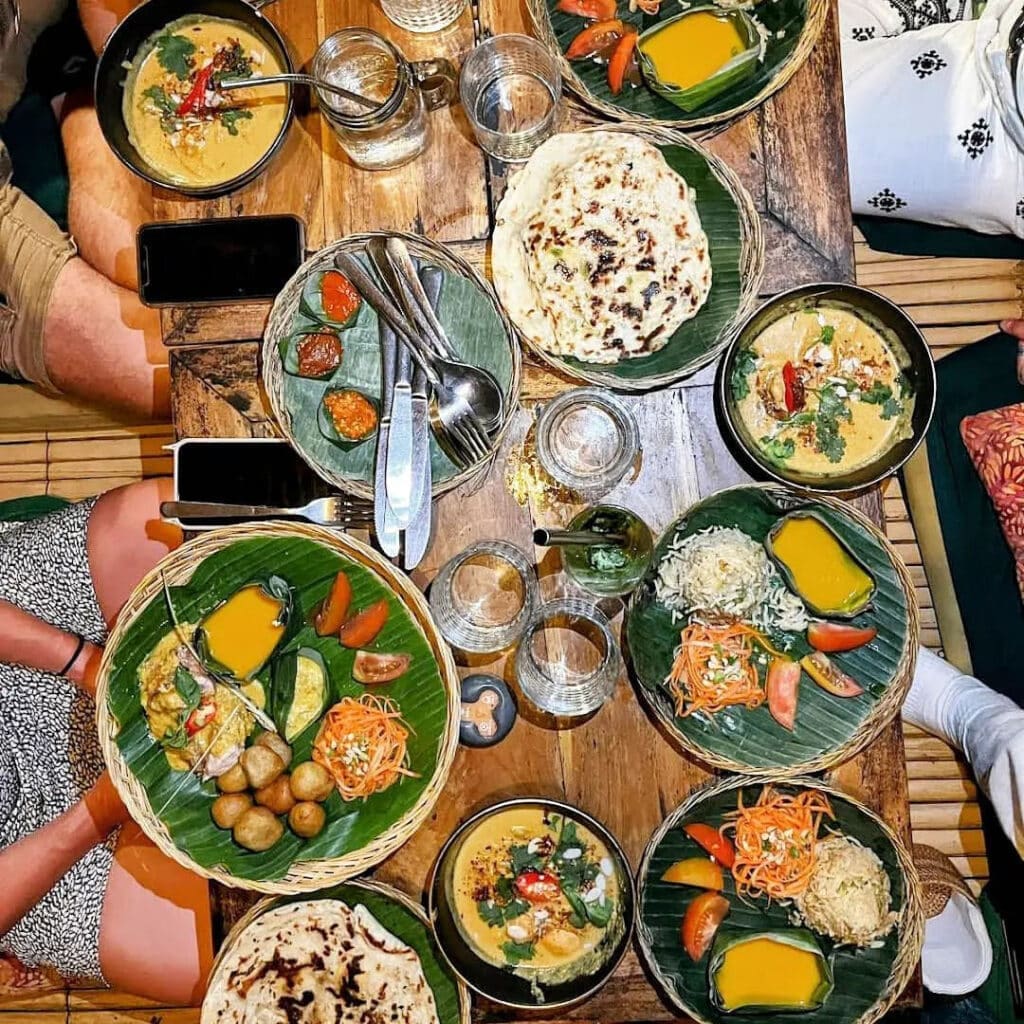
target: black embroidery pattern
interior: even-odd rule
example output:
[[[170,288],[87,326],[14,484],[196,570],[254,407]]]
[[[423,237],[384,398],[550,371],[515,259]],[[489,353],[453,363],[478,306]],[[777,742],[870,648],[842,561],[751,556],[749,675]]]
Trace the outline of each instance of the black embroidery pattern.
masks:
[[[855,27],[852,31],[852,38],[856,41],[867,41],[875,38],[876,27],[872,26],[867,27]]]
[[[966,16],[968,8],[968,0],[887,0],[903,21],[904,30],[911,31],[930,25],[960,20]]]
[[[935,49],[921,54],[910,61],[911,67],[919,79],[923,79],[948,66],[946,62]]]
[[[1016,207],[1016,216],[1019,218],[1024,218],[1024,197],[1018,200]]]
[[[893,213],[902,208],[908,206],[907,202],[893,192],[888,188],[884,188],[874,196],[868,200],[869,204],[883,213]]]
[[[981,156],[994,139],[987,121],[983,119],[978,119],[967,129],[957,135],[957,139],[966,150],[971,159],[974,160]]]

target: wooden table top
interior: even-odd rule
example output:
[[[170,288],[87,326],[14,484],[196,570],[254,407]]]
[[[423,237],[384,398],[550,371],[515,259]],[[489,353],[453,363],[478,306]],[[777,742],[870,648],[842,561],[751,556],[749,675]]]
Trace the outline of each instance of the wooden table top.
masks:
[[[709,779],[705,771],[675,750],[648,719],[623,675],[611,701],[582,726],[560,732],[523,714],[507,741],[487,751],[459,749],[446,790],[426,825],[376,873],[417,897],[441,843],[470,812],[502,797],[531,794],[566,799],[601,819],[621,841],[635,867],[656,825],[694,788]],[[264,213],[296,213],[305,220],[310,250],[352,232],[383,228],[418,232],[447,243],[485,270],[493,205],[503,192],[505,168],[485,160],[459,107],[432,113],[432,146],[419,160],[392,172],[364,172],[350,165],[316,110],[300,109],[284,149],[258,181],[226,198],[191,202],[157,190],[156,215],[166,219]],[[766,294],[812,281],[853,279],[853,257],[838,41],[834,6],[822,37],[807,63],[780,93],[707,144],[740,175],[762,216],[767,240]],[[267,437],[276,433],[258,387],[258,341],[261,334],[269,305],[164,310],[164,335],[172,351],[173,411],[178,436]],[[749,477],[728,452],[716,422],[710,368],[672,389],[629,400],[640,423],[645,452],[637,477],[608,496],[638,511],[657,533],[694,501]],[[266,13],[283,30],[298,65],[310,61],[320,38],[344,25],[367,24],[389,35],[413,60],[442,55],[457,60],[484,34],[531,31],[523,0],[479,0],[451,30],[421,38],[392,27],[372,0],[311,0],[270,6]],[[521,508],[503,485],[504,451],[486,480],[460,489],[435,503],[436,536],[414,579],[425,587],[447,559],[480,538],[504,538],[531,552],[533,524],[563,525],[575,511],[571,506]],[[871,806],[909,843],[909,809],[903,742],[896,722],[865,753],[832,774],[832,781]],[[663,1021],[676,1016],[650,982],[631,951],[607,988],[568,1017],[607,1021]],[[504,447],[519,443],[533,421],[532,402],[567,388],[568,382],[527,359],[523,400]],[[542,593],[554,597],[564,585],[557,555],[537,552]],[[461,660],[461,669],[508,675],[508,657],[475,656]],[[560,125],[567,129],[588,119],[579,108],[563,100]],[[858,501],[881,524],[878,493]],[[478,1016],[503,1020],[496,1009],[477,1005]]]

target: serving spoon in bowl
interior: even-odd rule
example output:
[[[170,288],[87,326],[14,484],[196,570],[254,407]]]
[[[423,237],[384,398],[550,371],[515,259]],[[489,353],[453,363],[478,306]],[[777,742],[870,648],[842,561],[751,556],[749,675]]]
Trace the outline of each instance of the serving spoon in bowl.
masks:
[[[377,109],[381,103],[342,87],[303,73],[282,73],[273,75],[225,79],[218,83],[218,89],[229,91],[240,88],[252,88],[276,84],[304,84],[339,96],[367,109]]]

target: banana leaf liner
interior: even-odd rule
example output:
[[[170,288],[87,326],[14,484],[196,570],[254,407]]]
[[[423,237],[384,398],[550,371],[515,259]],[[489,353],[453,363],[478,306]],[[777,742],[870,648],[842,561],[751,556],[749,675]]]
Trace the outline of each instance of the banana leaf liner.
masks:
[[[741,485],[720,491],[689,508],[658,540],[650,568],[631,598],[623,629],[636,691],[658,719],[668,737],[685,752],[714,767],[731,772],[770,776],[823,771],[847,761],[876,738],[898,714],[912,679],[918,648],[919,614],[914,587],[905,565],[879,530],[849,503],[826,497],[807,498],[780,485]],[[829,656],[864,688],[863,694],[843,699],[821,689],[805,673],[800,680],[794,730],[786,730],[772,718],[766,702],[757,708],[727,708],[712,716],[678,716],[666,683],[685,620],[674,620],[671,611],[656,597],[655,580],[673,541],[715,526],[736,527],[761,544],[778,519],[791,513],[812,511],[849,547],[877,584],[871,609],[852,620],[853,625],[875,627],[877,636],[860,649]],[[804,633],[782,633],[771,638],[775,645],[788,644],[787,656],[797,660],[813,652]]]
[[[194,872],[228,885],[270,893],[299,893],[333,884],[369,870],[403,844],[428,817],[444,786],[458,742],[459,686],[452,655],[433,624],[427,604],[418,589],[375,551],[344,534],[299,523],[271,522],[210,530],[168,555],[132,592],[109,639],[98,673],[97,718],[101,747],[113,781],[132,816],[162,852]],[[365,801],[344,802],[336,792],[326,802],[327,825],[319,835],[305,841],[289,831],[270,849],[259,854],[245,850],[211,822],[210,809],[216,788],[189,772],[171,770],[163,750],[151,735],[139,700],[138,666],[172,626],[163,590],[166,579],[179,621],[199,621],[248,580],[274,574],[288,580],[295,590],[295,619],[301,625],[285,653],[311,647],[321,656],[329,674],[327,704],[367,691],[351,677],[356,652],[342,647],[335,637],[318,637],[308,620],[342,568],[350,579],[356,610],[386,598],[390,615],[374,647],[410,654],[412,663],[403,676],[379,690],[396,701],[409,728],[408,761],[418,777],[405,778]],[[317,729],[309,727],[292,741],[295,764],[309,760]],[[270,666],[255,678],[264,685],[270,706],[275,703]]]
[[[897,917],[893,928],[878,942],[864,949],[820,943],[830,962],[834,988],[824,1005],[815,1010],[790,1012],[776,1010],[757,1012],[756,1019],[763,1024],[872,1024],[885,1016],[903,992],[919,964],[924,935],[924,919],[920,882],[908,849],[888,825],[864,804],[815,777],[761,778],[734,776],[717,780],[691,793],[660,825],[647,844],[637,876],[638,892],[637,941],[641,958],[680,1015],[705,1024],[728,1024],[738,1013],[721,1011],[713,1002],[708,972],[714,951],[695,963],[683,951],[679,931],[688,903],[699,891],[662,881],[662,875],[675,861],[707,854],[683,831],[687,824],[704,823],[718,829],[736,808],[740,794],[746,807],[754,804],[766,782],[787,793],[812,788],[827,795],[835,815],[821,830],[841,831],[876,852],[890,882],[891,906]],[[740,899],[731,872],[726,871],[722,895],[730,901],[730,911],[721,928],[753,934],[790,929],[792,907],[765,899]]]
[[[641,34],[637,51],[639,65],[644,81],[650,89],[687,113],[698,111],[722,93],[734,87],[753,74],[761,57],[762,41],[756,25],[749,15],[743,10],[725,12],[719,7],[709,5],[691,8],[675,17],[660,21]],[[704,80],[686,88],[661,80],[654,63],[643,49],[644,42],[681,20],[702,11],[712,13],[733,23],[745,45],[745,49]]]

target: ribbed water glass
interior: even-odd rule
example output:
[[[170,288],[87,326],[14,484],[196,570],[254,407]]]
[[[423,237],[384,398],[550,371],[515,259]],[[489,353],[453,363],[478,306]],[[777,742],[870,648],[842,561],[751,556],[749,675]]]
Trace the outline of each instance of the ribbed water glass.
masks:
[[[562,88],[561,74],[555,60],[545,47],[536,40],[524,35],[506,34],[492,37],[478,45],[464,60],[460,77],[460,90],[463,106],[472,126],[478,143],[485,152],[505,162],[524,162],[552,132]]]
[[[429,601],[435,623],[449,644],[461,650],[474,653],[488,653],[501,650],[511,645],[520,637],[530,621],[535,606],[536,578],[532,563],[520,549],[506,542],[494,540],[475,543],[443,566],[431,587]]]
[[[468,6],[469,0],[381,0],[381,6],[385,14],[394,24],[413,32],[426,33],[439,31],[454,23]]]
[[[515,662],[516,677],[523,694],[540,710],[559,717],[581,717],[593,713],[611,696],[622,668],[622,659],[608,619],[593,603],[579,598],[563,598],[546,603],[537,610],[518,646]]]

